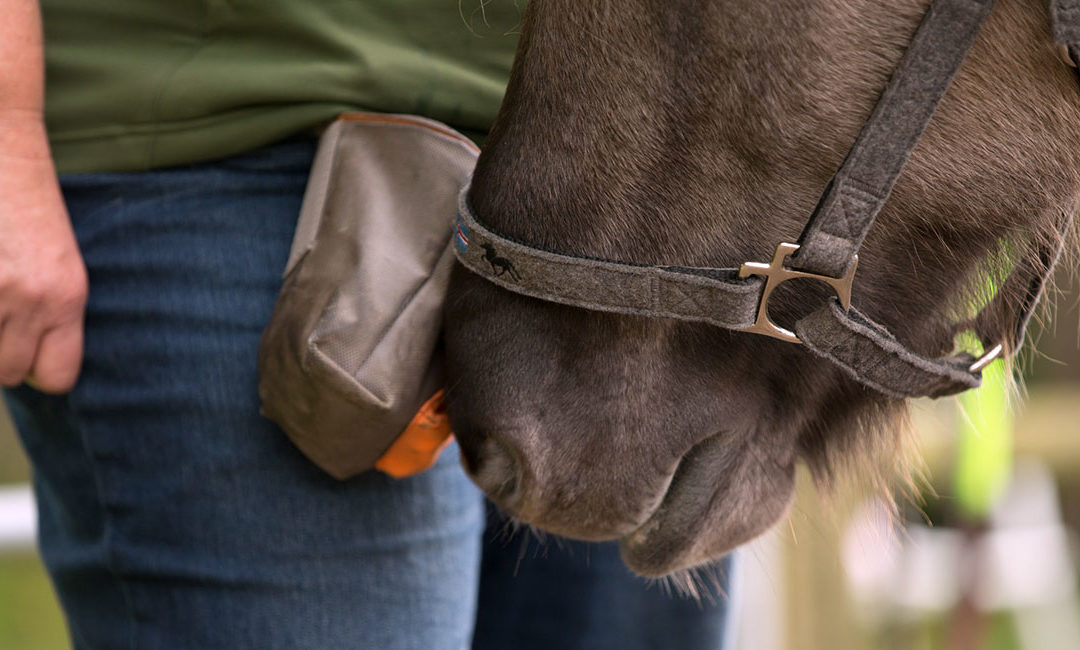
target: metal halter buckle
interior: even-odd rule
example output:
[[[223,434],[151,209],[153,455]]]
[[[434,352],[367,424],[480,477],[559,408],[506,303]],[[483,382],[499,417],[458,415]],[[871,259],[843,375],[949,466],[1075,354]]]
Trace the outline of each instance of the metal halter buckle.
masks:
[[[832,287],[845,310],[850,309],[852,285],[859,257],[855,256],[846,274],[842,277],[838,278],[790,269],[784,265],[785,259],[799,250],[800,245],[791,243],[780,243],[772,260],[769,264],[751,262],[745,263],[740,267],[739,278],[746,278],[752,275],[759,275],[767,279],[759,301],[755,323],[741,331],[761,334],[792,343],[803,343],[794,332],[776,325],[770,318],[768,312],[768,300],[775,288],[788,280],[802,278],[820,281]]]

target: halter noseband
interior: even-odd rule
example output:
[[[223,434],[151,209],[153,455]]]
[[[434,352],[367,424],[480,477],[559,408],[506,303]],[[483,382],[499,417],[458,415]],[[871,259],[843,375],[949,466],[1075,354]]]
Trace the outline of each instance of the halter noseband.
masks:
[[[461,192],[454,241],[458,260],[471,271],[506,289],[542,300],[599,311],[702,322],[729,329],[760,334],[803,345],[815,355],[828,359],[860,383],[892,397],[946,396],[979,386],[983,369],[1007,350],[1013,352],[1021,345],[1028,320],[1064,243],[1064,235],[1051,247],[1041,247],[1036,259],[1023,259],[972,323],[986,351],[979,359],[963,351],[944,358],[930,358],[906,348],[882,326],[851,306],[851,291],[860,246],[996,0],[933,0],[883,93],[837,173],[829,183],[797,243],[780,243],[770,264],[749,262],[736,269],[644,265],[559,254],[502,236],[481,225],[468,202],[468,185]],[[837,297],[796,323],[793,332],[776,325],[768,316],[768,301],[774,289],[787,280],[799,278],[820,281],[833,288]],[[1074,62],[1080,52],[1080,5],[1074,0],[1049,0],[1053,31],[1067,62]],[[996,314],[1016,312],[1017,327],[1005,341],[990,329]],[[1008,288],[1023,290],[1025,298],[1017,310],[1007,303]],[[1071,216],[1064,217],[1060,228],[1067,229]]]

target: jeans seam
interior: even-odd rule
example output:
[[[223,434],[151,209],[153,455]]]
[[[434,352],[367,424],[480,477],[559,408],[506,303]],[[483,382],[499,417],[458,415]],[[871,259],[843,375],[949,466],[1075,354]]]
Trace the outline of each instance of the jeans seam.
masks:
[[[74,406],[68,400],[69,415],[76,430],[93,478],[97,500],[103,512],[102,542],[105,567],[115,581],[123,599],[129,632],[128,646],[130,650],[137,650],[137,631],[134,601],[127,585],[116,567],[116,559],[113,554],[113,541],[114,531],[111,509],[106,498],[106,492],[96,456],[89,442],[85,429],[82,425],[81,418],[76,417]]]

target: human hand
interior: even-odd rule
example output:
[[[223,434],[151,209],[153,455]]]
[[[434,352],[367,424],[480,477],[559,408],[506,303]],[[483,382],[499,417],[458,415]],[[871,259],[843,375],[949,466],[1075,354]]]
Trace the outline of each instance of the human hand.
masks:
[[[0,384],[11,387],[24,381],[45,392],[62,393],[71,389],[77,378],[82,358],[84,312],[88,290],[87,274],[60,191],[41,116],[34,112],[0,112]]]

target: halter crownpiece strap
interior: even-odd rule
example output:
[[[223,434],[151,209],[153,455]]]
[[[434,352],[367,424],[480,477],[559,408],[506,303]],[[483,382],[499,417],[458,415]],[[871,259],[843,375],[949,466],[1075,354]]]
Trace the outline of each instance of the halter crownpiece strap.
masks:
[[[854,263],[854,257],[890,194],[897,179],[996,0],[937,0],[929,6],[909,46],[843,163],[831,181],[800,238],[801,249],[792,262],[793,267],[825,275],[840,276]]]
[[[733,330],[757,333],[804,345],[811,353],[828,360],[866,387],[894,397],[945,396],[980,386],[982,369],[1005,351],[1015,352],[1022,341],[1025,327],[1064,241],[1070,217],[1063,215],[1061,240],[1040,247],[1037,256],[1023,259],[991,301],[970,323],[988,350],[980,359],[963,352],[942,358],[930,358],[906,348],[888,330],[850,305],[858,250],[996,0],[933,0],[896,70],[838,172],[827,187],[797,244],[780,243],[771,264],[747,263],[736,269],[644,265],[561,254],[507,238],[487,229],[474,214],[468,200],[469,184],[461,191],[454,242],[459,261],[471,271],[508,290],[542,300],[598,311],[701,322]],[[768,300],[777,285],[795,278],[811,279],[830,285],[837,297],[796,323],[793,332],[778,326],[768,316]],[[1051,0],[1055,36],[1075,52],[1080,39],[1080,0]],[[1018,327],[1003,342],[992,327],[1007,314]],[[1008,302],[1019,287],[1026,296],[1018,307]]]

